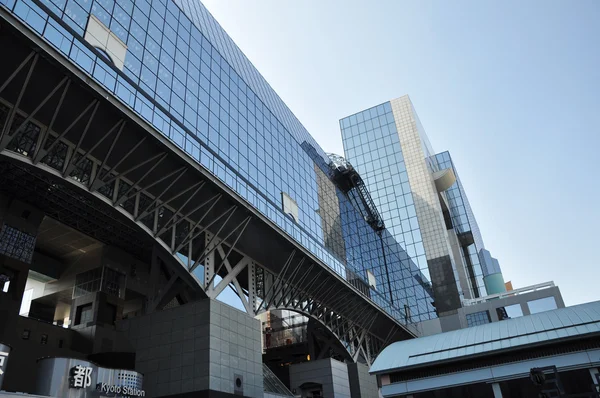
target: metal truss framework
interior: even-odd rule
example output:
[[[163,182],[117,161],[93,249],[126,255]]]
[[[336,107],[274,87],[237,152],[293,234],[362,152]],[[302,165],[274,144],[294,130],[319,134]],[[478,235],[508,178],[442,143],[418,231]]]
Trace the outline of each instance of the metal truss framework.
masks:
[[[370,332],[379,314],[367,310],[367,304],[362,305],[352,300],[352,295],[358,294],[353,291],[341,293],[333,286],[328,284],[322,273],[327,271],[319,269],[312,273],[317,266],[313,264],[304,265],[306,258],[296,252],[292,252],[279,275],[275,275],[263,269],[258,269],[256,273],[257,283],[255,314],[270,310],[291,310],[306,316],[324,326],[339,340],[348,352],[351,360],[365,362],[370,365],[378,353],[388,344],[393,332],[391,329],[385,339]],[[322,357],[324,349],[316,358]]]
[[[230,262],[230,255],[232,248],[211,234],[206,234],[207,248],[214,249],[207,257],[205,264],[204,288],[207,295],[214,300],[229,284],[239,297],[247,312],[256,315],[272,310],[289,310],[303,315],[325,327],[341,344],[345,349],[345,359],[364,362],[370,365],[378,353],[389,343],[393,333],[393,329],[389,331],[387,337],[383,339],[369,332],[378,315],[366,310],[365,306],[358,305],[350,296],[357,293],[352,291],[341,294],[329,284],[324,276],[325,270],[319,270],[317,264],[306,264],[308,259],[294,250],[284,265],[282,272],[278,275],[273,274],[247,256],[238,256],[235,263]],[[320,360],[334,344],[328,343],[314,358]],[[215,285],[215,277],[224,266],[228,273]],[[243,284],[248,285],[247,289],[242,288]]]
[[[77,77],[66,74],[44,94],[36,93],[37,102],[27,114],[20,104],[31,90],[30,83],[42,59],[38,51],[30,51],[7,78],[0,81],[0,154],[6,163],[17,164],[22,176],[30,175],[32,179],[45,179],[45,186],[31,180],[31,186],[43,187],[36,193],[59,215],[60,220],[107,243],[116,239],[141,253],[152,247],[140,237],[140,229],[165,251],[189,273],[195,275],[206,295],[214,299],[229,285],[236,291],[248,313],[256,315],[269,310],[284,309],[297,312],[315,320],[339,340],[353,361],[371,362],[401,328],[391,327],[386,337],[371,331],[380,313],[363,299],[355,300],[358,290],[350,288],[340,293],[335,285],[328,283],[330,271],[312,261],[302,253],[293,250],[279,273],[275,274],[235,248],[254,216],[246,208],[224,198],[225,193],[201,195],[211,181],[195,177],[194,183],[180,183],[192,174],[198,175],[195,168],[180,160],[181,155],[163,146],[161,151],[147,155],[143,150],[155,139],[148,135],[136,141],[129,138],[142,128],[100,96],[91,96],[78,113],[65,106],[74,88],[86,87]],[[166,276],[166,283],[156,287],[157,295],[147,304],[150,311],[166,305],[179,291],[180,276],[174,273]],[[101,111],[119,114],[104,131],[98,131]],[[96,217],[98,229],[81,227],[81,218]],[[2,93],[10,86],[16,94],[10,102]],[[58,128],[58,118],[69,118],[70,123]],[[48,116],[45,125],[36,117],[43,112]],[[168,161],[181,167],[163,170]],[[126,221],[115,221],[115,213]]]

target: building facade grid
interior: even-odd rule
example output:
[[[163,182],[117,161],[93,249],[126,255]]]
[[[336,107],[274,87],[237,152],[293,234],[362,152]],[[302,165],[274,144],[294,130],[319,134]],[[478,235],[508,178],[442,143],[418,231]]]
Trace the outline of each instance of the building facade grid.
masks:
[[[346,277],[348,270],[366,282],[366,270],[372,268],[373,259],[383,255],[377,235],[353,208],[347,195],[338,192],[339,208],[319,205],[319,183],[314,164],[329,162],[324,152],[200,2],[183,0],[119,0],[0,0],[1,4],[132,109],[267,217],[341,276]],[[106,57],[89,50],[83,40],[90,15],[94,16],[127,46],[122,74]],[[407,296],[415,298],[410,301],[413,317],[421,315],[426,319],[434,315],[425,277],[419,283],[411,272],[406,271]],[[342,214],[346,214],[344,239],[347,249],[349,236],[361,236],[359,250],[345,256],[338,243],[335,251],[326,241],[328,230],[324,230],[323,217],[331,221]],[[393,305],[385,291],[372,290],[369,294],[372,300],[397,319],[404,319],[402,306]],[[298,221],[286,216],[281,207],[282,192],[298,203]],[[388,244],[385,249],[398,259],[402,256],[396,247]],[[318,211],[331,211],[328,215],[320,215]],[[305,147],[313,148],[312,157]]]
[[[435,155],[431,158],[440,170],[445,169],[452,169],[456,177],[456,181],[445,193],[447,199],[449,204],[449,210],[453,227],[456,231],[458,235],[465,234],[471,234],[473,243],[469,244],[463,252],[463,257],[468,257],[469,271],[469,275],[471,279],[471,285],[477,288],[477,296],[487,296],[487,291],[483,279],[486,275],[500,272],[499,267],[494,267],[490,258],[489,269],[483,266],[486,262],[482,258],[482,250],[485,249],[482,237],[474,215],[454,164],[448,151],[446,151]],[[499,268],[495,272],[491,268]]]

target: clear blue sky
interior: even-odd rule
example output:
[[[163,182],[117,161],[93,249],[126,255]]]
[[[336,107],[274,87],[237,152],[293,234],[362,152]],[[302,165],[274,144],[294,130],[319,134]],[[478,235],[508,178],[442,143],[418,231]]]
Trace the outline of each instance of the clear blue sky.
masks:
[[[555,1],[395,1],[310,0],[294,1],[265,0],[202,0],[206,6],[324,149],[343,154],[338,119],[408,93],[436,151],[450,150],[479,223],[486,246],[499,259],[505,277],[517,288],[554,279],[568,305],[600,299],[600,258],[600,244],[600,0]]]

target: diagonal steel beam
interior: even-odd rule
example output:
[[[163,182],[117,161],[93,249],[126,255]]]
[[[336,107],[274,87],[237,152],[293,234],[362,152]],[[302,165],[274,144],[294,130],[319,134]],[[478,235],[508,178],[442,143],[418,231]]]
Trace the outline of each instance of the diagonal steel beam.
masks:
[[[32,51],[29,54],[8,78],[0,87],[0,92],[2,92],[8,85],[25,66],[31,59],[31,58],[38,54],[34,51]]]
[[[19,108],[21,100],[28,85],[32,74],[37,62],[39,55],[36,53],[30,66],[28,71],[24,82],[19,93],[18,97],[7,118],[3,127],[2,132],[0,135],[0,149],[4,149],[8,143],[8,140],[12,137],[10,134],[10,128],[12,125],[14,117],[16,113]],[[23,123],[12,135],[16,134],[25,123]],[[46,102],[49,98],[47,96],[45,100]]]
[[[295,295],[301,290],[299,286],[301,286],[307,278],[310,273],[314,267],[314,264],[311,264],[308,269],[303,274],[299,281],[295,284],[297,287],[292,288],[292,294],[290,300],[284,303],[284,306],[288,306],[291,301],[299,298]]]
[[[323,290],[325,287],[327,280],[326,278],[323,278],[315,290],[315,292],[311,294],[307,291],[307,292],[304,297],[309,298],[315,303],[317,303],[316,299],[317,295],[317,293],[320,294]],[[316,277],[313,279],[316,279],[321,276],[324,271],[320,271]],[[307,305],[303,307],[303,310],[306,310],[308,307],[308,303]]]
[[[52,130],[57,116],[61,109],[64,99],[69,88],[71,83],[71,79],[68,79],[62,93],[56,108],[54,112],[50,122],[46,130],[42,135],[42,139],[40,143],[37,147],[35,153],[33,157],[33,162],[34,164],[38,163],[41,159],[40,157],[41,149],[45,147],[45,145],[48,136]]]
[[[123,156],[120,159],[117,163],[106,172],[104,176],[109,176],[117,168],[140,146],[144,143],[147,137],[145,135],[141,140],[137,141],[135,145]],[[107,181],[97,179],[95,186],[92,186],[92,190],[96,190],[105,185],[111,183],[114,179]],[[153,159],[157,157],[155,156]],[[157,155],[158,156],[161,154]]]
[[[243,290],[237,278],[235,276],[232,281],[236,289],[235,289],[238,296],[242,302],[248,314],[252,314],[252,308],[250,305],[250,300],[246,297],[248,293]],[[219,254],[224,258],[223,263],[226,267],[228,272],[227,276],[233,273],[232,268],[227,258],[229,254],[225,254],[223,249],[222,244],[218,244],[218,250]],[[212,287],[212,279],[207,286]],[[218,272],[217,270],[213,275],[213,278]],[[250,217],[247,218],[250,220]]]
[[[70,171],[69,169],[73,161],[75,154],[77,154],[80,148],[82,143],[88,132],[93,120],[98,107],[99,107],[99,101],[96,101],[91,117],[88,120],[75,148],[72,152],[72,154],[66,167],[63,173],[63,177],[67,177],[71,173],[72,169]],[[76,123],[74,122],[70,127],[71,127]],[[80,115],[81,116],[84,114]]]
[[[216,195],[192,209],[185,214],[181,214],[181,212],[174,213],[172,217],[167,221],[171,221],[176,216],[181,216],[177,220],[173,222],[173,224],[167,227],[168,223],[169,222],[165,223],[165,227],[168,228],[175,226],[185,219],[191,219],[191,216],[207,204],[214,200],[217,202],[222,198],[222,194],[216,194]],[[212,210],[213,205],[206,211],[202,219]],[[194,225],[194,229],[200,225],[200,221]]]
[[[224,216],[229,213],[228,217],[225,221],[220,227],[206,246],[209,250],[205,249],[195,262],[190,269],[189,272],[193,272],[203,259],[215,250],[217,246],[211,248],[212,242],[216,239],[218,235],[222,230],[233,215],[237,209],[237,206],[233,206],[218,217],[200,231],[196,236],[207,230],[208,228],[214,224]],[[237,226],[234,230],[223,239],[220,241],[225,241],[231,234],[237,230]]]
[[[369,330],[370,326],[368,327],[361,326],[359,319],[373,319],[377,317],[372,314],[367,313],[367,316],[357,317],[356,318],[356,313],[352,313],[351,315],[346,317],[348,323],[351,328],[357,328],[360,330]],[[361,309],[360,311],[356,311],[358,312],[362,311]],[[377,314],[376,312],[375,315]]]
[[[386,337],[383,341],[383,345],[384,347],[387,346],[388,342],[389,342],[393,335],[393,333],[397,331],[395,326],[392,326]]]
[[[18,134],[34,117],[39,111],[54,95],[65,83],[69,79],[65,76],[60,83],[56,86],[53,89],[42,101],[24,120],[11,134],[10,129],[10,125],[4,125],[4,132],[7,133],[2,135],[2,141],[0,144],[0,149],[4,149]],[[12,117],[16,113],[17,105],[13,108]],[[26,90],[26,84],[23,87],[22,93]],[[61,99],[65,97],[63,92],[63,96]],[[20,98],[18,102],[16,103],[20,102]]]
[[[327,290],[323,291],[323,295],[320,297],[315,297],[318,301],[324,305],[329,306],[333,305],[335,303],[350,294],[351,293],[347,292],[342,295],[337,295],[337,290],[335,285],[331,286],[328,286]],[[335,300],[332,302],[330,302],[330,298],[331,299]]]
[[[356,362],[361,352],[361,347],[362,343],[365,338],[367,332],[366,330],[362,330],[362,333],[360,333],[357,343],[356,342],[357,347],[353,356],[354,363],[355,362]],[[365,355],[364,353],[363,351],[363,355]]]
[[[154,312],[158,306],[164,299],[168,294],[172,294],[172,289],[175,283],[180,277],[175,273],[174,273],[158,295],[152,299],[152,300],[149,304],[147,309],[148,313]]]
[[[51,151],[58,143],[79,121],[94,105],[94,109],[90,118],[89,124],[93,118],[97,109],[98,105],[98,101],[95,99],[90,102],[90,103],[71,123],[53,142],[47,149],[40,147],[38,154],[39,160],[43,159],[45,155]],[[83,131],[83,135],[87,132],[87,128]]]
[[[253,313],[253,311],[248,299],[247,300],[246,295],[244,291],[239,284],[239,283],[235,277],[233,281],[234,285],[235,286],[231,288],[237,296],[238,296],[244,307],[246,311],[249,315]]]
[[[176,170],[142,188],[142,190],[148,192],[149,189],[155,186],[179,172],[177,176],[173,181],[177,181],[186,173],[188,169],[184,166]],[[140,177],[138,184],[141,184],[141,181],[150,173],[146,173],[141,179]],[[162,161],[162,157],[152,168],[153,169]],[[173,182],[169,184],[169,187],[175,183]]]
[[[251,216],[248,216],[244,222],[242,228],[237,237],[224,256],[221,262],[213,274],[207,285],[207,286],[211,286],[214,279],[221,269],[224,263],[228,262],[227,258],[231,253],[244,232],[247,226],[251,220]],[[222,250],[220,247],[219,251],[220,255]],[[238,225],[234,231],[240,227]]]
[[[125,121],[124,123],[122,123],[114,140],[112,141],[110,146],[102,161],[97,173],[92,181],[89,185],[89,189],[92,191],[96,189],[93,189],[93,188],[97,179],[99,178],[101,172],[103,171],[106,164],[117,142],[118,141],[123,130],[125,125]]]
[[[324,276],[318,287],[314,292],[310,293],[310,294],[315,300],[319,300],[319,296],[324,292],[327,287],[326,283],[328,282],[327,273],[326,271],[320,269],[319,276]]]
[[[112,183],[114,181],[118,178],[120,178],[137,169],[147,164],[148,163],[152,162],[161,157],[164,156],[164,153],[160,153],[142,162],[135,165],[124,171],[119,173],[112,177],[107,180],[102,180],[102,184],[99,184],[98,188],[101,186]],[[109,176],[112,171],[116,166],[104,175]]]
[[[261,307],[268,311],[269,306],[265,305],[265,304],[270,294],[273,290],[274,286],[278,284],[279,282],[280,277],[286,273],[287,269],[291,263],[296,252],[295,248],[286,261],[279,275],[275,276],[276,275],[273,275],[274,279],[272,284],[269,288],[269,291],[265,292],[265,296],[259,307],[259,311]]]
[[[99,145],[116,130],[119,128],[119,136],[126,122],[122,119],[120,119],[105,133],[102,136],[91,148],[82,155],[80,157],[77,161],[73,162],[74,157],[77,151],[73,152],[72,160],[70,161],[68,166],[65,171],[66,175],[70,175],[72,171],[82,163]]]
[[[345,303],[336,303],[336,312],[340,314],[341,315],[345,315],[348,319],[352,319],[352,314],[353,316],[354,312],[347,313],[348,310],[354,308],[356,309],[356,303],[355,303],[350,300],[349,300]],[[351,297],[355,294],[353,293],[352,293]]]
[[[135,195],[140,191],[136,191],[132,194],[130,194],[137,186],[142,191],[150,192],[146,191],[153,186],[169,178],[178,173],[180,173],[179,177],[186,172],[185,167],[175,170],[161,177],[157,180],[149,185],[145,187],[140,187],[144,179],[168,157],[166,153],[162,156],[155,162],[152,165],[142,176],[138,178],[136,182],[132,182],[131,187],[119,198],[117,198],[116,205],[120,205]],[[178,180],[180,178],[176,178],[168,185],[172,186],[173,182]]]
[[[372,316],[373,318],[373,312],[368,311],[370,309],[368,305],[366,305],[356,310],[357,314],[352,315],[353,322],[358,326],[361,327],[365,327],[365,324],[368,324],[367,320],[371,319]],[[377,311],[374,311],[375,314],[377,314]]]
[[[184,204],[179,207],[182,211],[187,205],[203,187],[205,185],[205,181],[201,181],[186,188],[166,201],[160,204],[162,206],[166,206],[173,200],[183,195],[194,188],[195,190],[190,196],[189,194]],[[156,196],[150,204],[144,209],[140,212],[136,220],[138,220],[148,215],[151,211],[155,211],[159,206],[157,208],[153,208],[154,204],[166,193],[166,190],[163,190],[160,195]],[[179,212],[174,212],[173,216],[177,215]],[[171,219],[167,220],[171,222]]]
[[[302,302],[309,298],[311,295],[310,291],[315,284],[321,276],[321,271],[317,269],[316,273],[311,280],[304,284],[304,280],[298,287],[299,292],[298,301]],[[325,283],[322,281],[316,285],[317,287],[315,291],[321,287]],[[307,274],[308,276],[308,271]]]
[[[278,294],[282,293],[282,296],[275,306],[277,308],[285,298],[283,294],[283,292],[286,286],[286,284],[288,288],[293,282],[300,269],[301,269],[303,264],[306,259],[306,257],[302,257],[298,264],[295,266],[290,275],[287,279],[287,281],[283,281],[281,284],[279,291],[274,293],[273,298],[274,299]]]
[[[339,297],[334,297],[332,301],[329,299],[337,294],[337,290],[333,289],[327,299],[322,301],[327,307],[334,311],[341,316],[343,316],[343,314],[335,308],[341,303],[345,301],[347,297],[351,297],[354,293],[350,291],[338,296]],[[354,304],[349,300],[342,308],[346,308]]]
[[[248,264],[249,260],[246,256],[240,260],[222,280],[213,288],[211,288],[212,284],[208,284],[211,295],[214,300],[227,286],[233,279],[239,275]]]
[[[211,202],[213,203],[204,214],[194,225],[186,236],[182,241],[180,245],[179,250],[184,245],[195,239],[202,233],[207,229],[203,228],[200,232],[193,232],[198,228],[202,222],[210,213],[214,206],[218,203],[222,196],[222,194],[217,194],[200,205],[199,208]],[[160,236],[163,232],[173,227],[174,228],[183,220],[187,218],[183,217],[179,220],[178,220],[170,226],[165,225],[159,232],[157,232],[156,236]],[[174,216],[177,214],[175,212]]]

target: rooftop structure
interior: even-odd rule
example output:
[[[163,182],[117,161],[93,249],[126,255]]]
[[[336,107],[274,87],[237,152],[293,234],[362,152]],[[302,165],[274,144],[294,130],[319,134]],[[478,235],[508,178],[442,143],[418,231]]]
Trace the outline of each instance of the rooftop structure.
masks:
[[[411,397],[415,398],[430,397],[428,391],[437,390],[440,394],[466,393],[466,386],[481,397],[535,396],[526,393],[535,394],[535,387],[529,378],[530,368],[556,369],[567,393],[578,393],[591,392],[596,379],[600,362],[598,355],[600,331],[600,302],[593,302],[502,321],[391,344],[377,358],[369,372],[379,375],[383,397]]]

